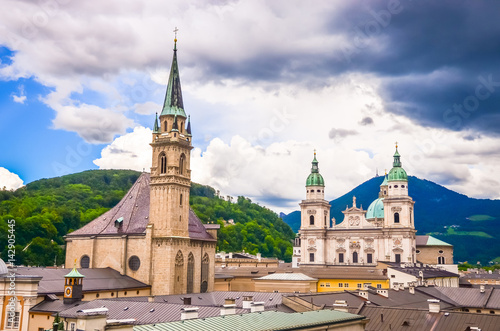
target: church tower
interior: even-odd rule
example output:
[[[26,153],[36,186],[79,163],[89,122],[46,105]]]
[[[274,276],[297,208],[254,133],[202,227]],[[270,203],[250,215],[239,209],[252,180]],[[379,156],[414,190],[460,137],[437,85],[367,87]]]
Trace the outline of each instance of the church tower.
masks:
[[[318,162],[316,158],[316,151],[312,163],[311,173],[308,177],[306,183],[306,199],[300,203],[301,211],[301,226],[299,232],[301,240],[301,264],[317,264],[324,265],[326,253],[325,250],[326,230],[331,227],[329,223],[330,215],[330,204],[324,198],[324,190],[325,186],[323,178],[319,172]]]
[[[414,214],[413,210],[414,202],[408,194],[408,179],[406,171],[402,167],[401,162],[397,144],[394,156],[393,167],[388,174],[386,184],[384,183],[387,188],[387,196],[383,199],[384,209],[384,231],[387,237],[393,241],[388,243],[385,259],[389,261],[400,262],[415,262],[416,255],[415,250],[415,239]]]
[[[150,222],[154,226],[153,237],[175,236],[182,237],[188,237],[189,206],[189,196],[191,179],[190,160],[190,152],[193,147],[190,124],[184,109],[177,59],[176,38],[174,44],[174,52],[167,90],[162,111],[159,117],[156,117],[153,130],[151,179]]]

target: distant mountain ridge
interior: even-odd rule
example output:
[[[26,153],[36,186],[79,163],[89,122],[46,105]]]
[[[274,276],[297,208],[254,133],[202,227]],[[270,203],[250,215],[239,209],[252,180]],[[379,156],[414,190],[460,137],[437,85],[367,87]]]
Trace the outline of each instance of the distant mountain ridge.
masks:
[[[419,235],[430,234],[455,246],[454,251],[455,261],[468,261],[472,263],[480,261],[484,264],[500,256],[500,246],[497,241],[500,237],[500,200],[478,199],[471,198],[448,189],[431,181],[409,176],[409,194],[415,202],[415,225]],[[372,201],[377,198],[384,176],[377,176],[361,184],[349,192],[334,200],[330,201],[331,206],[331,217],[335,217],[337,225],[344,219],[341,211],[352,205],[352,197],[356,196],[357,204],[366,210]],[[295,211],[283,217],[284,221],[288,223],[294,231],[298,232],[300,225],[300,211]]]

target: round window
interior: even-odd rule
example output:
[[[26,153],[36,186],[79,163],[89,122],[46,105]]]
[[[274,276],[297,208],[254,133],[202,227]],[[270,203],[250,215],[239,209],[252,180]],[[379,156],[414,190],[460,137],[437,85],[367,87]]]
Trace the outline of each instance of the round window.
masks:
[[[89,256],[85,255],[81,257],[80,263],[80,267],[83,268],[89,268],[90,264],[90,260]]]
[[[416,250],[416,254],[420,254],[420,250]]]
[[[405,188],[405,185],[401,185],[402,188]]]
[[[128,264],[129,264],[129,268],[133,271],[137,271],[139,269],[140,265],[140,260],[137,256],[133,255],[135,256],[130,257]]]
[[[445,252],[442,250],[437,251],[440,253],[438,254],[443,254]]]
[[[394,188],[398,188],[398,185],[394,185]]]

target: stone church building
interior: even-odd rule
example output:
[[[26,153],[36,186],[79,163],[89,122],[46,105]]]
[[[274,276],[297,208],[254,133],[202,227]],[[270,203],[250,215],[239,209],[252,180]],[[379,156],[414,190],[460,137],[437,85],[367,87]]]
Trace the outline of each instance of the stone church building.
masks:
[[[75,260],[80,268],[101,268],[110,267],[124,274],[150,285],[152,295],[195,293],[213,291],[214,283],[214,262],[218,225],[209,224],[204,225],[190,208],[189,201],[191,180],[190,159],[190,152],[193,147],[190,122],[184,110],[177,59],[176,39],[175,39],[172,64],[164,104],[160,116],[155,119],[152,140],[152,161],[151,174],[143,173],[124,197],[115,207],[81,228],[66,235],[66,265],[72,265]]]
[[[401,166],[400,155],[396,147],[396,151],[394,155],[393,167],[380,185],[379,197],[369,205],[368,210],[364,210],[356,205],[356,198],[353,196],[353,205],[343,210],[344,218],[341,223],[330,222],[330,205],[324,198],[325,182],[319,171],[318,164],[315,154],[312,164],[311,174],[307,177],[306,188],[306,199],[300,203],[301,210],[300,245],[300,265],[319,266],[332,265],[370,265],[374,266],[380,261],[403,263],[416,263],[416,231],[414,225],[414,202],[408,194],[408,180],[406,172]]]

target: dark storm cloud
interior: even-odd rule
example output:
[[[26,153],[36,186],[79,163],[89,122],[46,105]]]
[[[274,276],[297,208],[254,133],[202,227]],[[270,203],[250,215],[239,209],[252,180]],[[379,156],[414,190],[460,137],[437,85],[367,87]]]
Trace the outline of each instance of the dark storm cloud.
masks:
[[[339,138],[343,138],[351,135],[355,135],[359,133],[353,130],[342,129],[332,128],[329,133],[329,138],[332,139]]]
[[[298,51],[288,50],[280,53],[279,48],[264,52],[241,63],[215,63],[209,66],[215,75],[235,77],[247,79],[297,83],[306,88],[314,88],[328,77],[351,72],[369,73],[381,78],[380,91],[388,111],[406,116],[421,125],[459,130],[466,128],[497,135],[500,124],[500,24],[498,18],[500,11],[500,1],[430,1],[388,0],[383,1],[356,1],[343,3],[341,7],[315,18],[323,21],[323,34],[333,36],[344,36],[345,42],[333,50],[327,45],[317,45],[321,51],[312,55],[303,50]]]
[[[360,122],[360,124],[364,126],[373,124],[374,122],[372,118],[370,117],[364,117]]]

